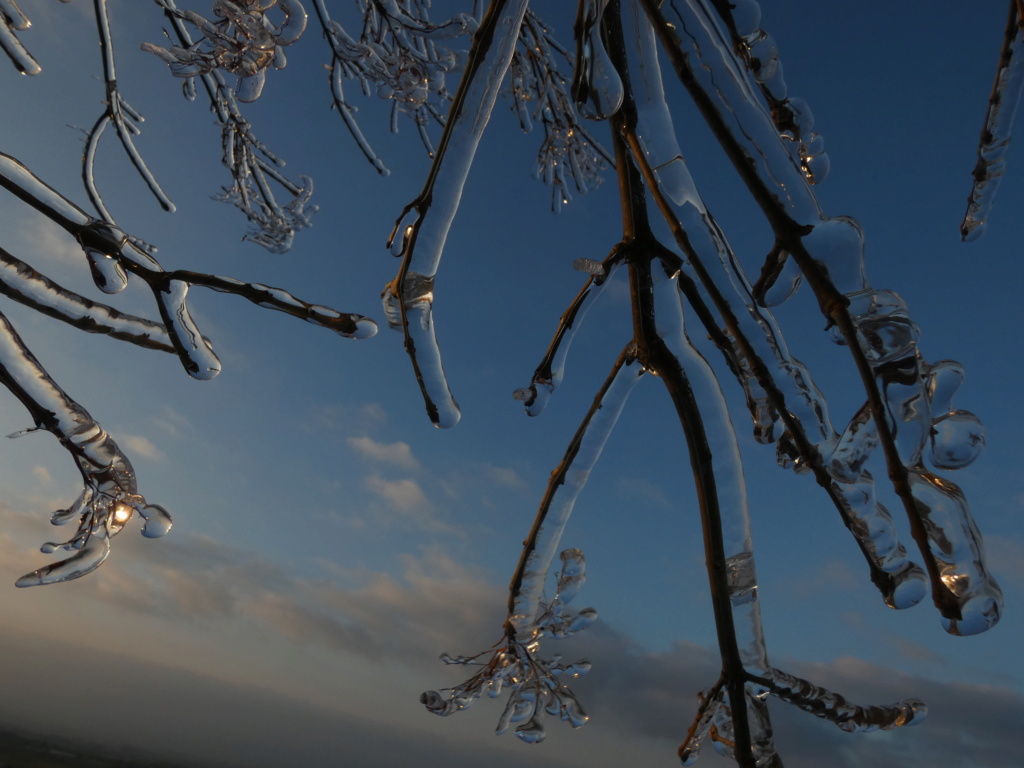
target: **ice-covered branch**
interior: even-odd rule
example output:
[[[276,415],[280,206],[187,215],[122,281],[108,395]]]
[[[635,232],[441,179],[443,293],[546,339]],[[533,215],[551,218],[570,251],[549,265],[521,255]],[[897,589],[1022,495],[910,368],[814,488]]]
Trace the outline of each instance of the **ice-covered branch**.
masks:
[[[45,215],[75,237],[87,258],[95,284],[106,293],[116,293],[127,286],[129,273],[141,278],[152,291],[170,340],[190,375],[197,378],[211,378],[219,372],[220,365],[208,341],[202,336],[188,312],[185,298],[190,285],[203,285],[218,291],[237,294],[257,304],[279,310],[351,338],[366,338],[376,333],[376,323],[361,315],[341,312],[303,301],[280,289],[184,270],[166,272],[152,255],[141,250],[116,226],[93,219],[75,204],[47,185],[16,159],[0,153],[0,185]]]
[[[563,532],[579,495],[582,491],[621,413],[630,394],[645,372],[644,368],[636,363],[635,350],[631,344],[622,352],[569,445],[560,464],[553,472],[511,582],[507,628],[508,635],[526,643],[532,639],[540,610],[540,602],[545,581]]]
[[[398,276],[383,290],[383,302],[389,326],[403,331],[408,352],[432,423],[441,428],[453,427],[460,419],[460,411],[447,383],[434,330],[432,312],[434,281],[449,229],[457,211],[463,188],[481,138],[489,120],[503,79],[512,59],[528,0],[493,0],[474,38],[467,66],[457,92],[425,185],[419,196],[407,206],[397,221],[388,242],[392,252],[403,257]]]
[[[983,234],[1005,166],[1015,116],[1024,86],[1024,54],[1022,50],[1022,36],[1024,32],[1024,7],[1020,0],[1010,0],[1007,22],[996,75],[989,101],[978,149],[978,161],[972,173],[973,183],[968,199],[967,210],[960,226],[961,238],[966,241],[976,240]]]
[[[982,631],[998,619],[999,592],[991,578],[968,563],[940,562],[935,551],[942,548],[940,532],[927,521],[926,505],[916,500],[910,477],[920,454],[911,448],[915,441],[923,446],[923,419],[928,417],[919,409],[913,411],[913,423],[905,424],[889,415],[906,413],[893,406],[921,391],[925,377],[916,350],[916,333],[904,310],[879,310],[877,319],[857,311],[850,302],[873,304],[877,295],[882,307],[890,305],[889,292],[872,290],[864,275],[862,235],[856,222],[845,217],[829,219],[823,216],[805,175],[782,145],[780,136],[716,20],[716,14],[701,0],[671,2],[676,22],[669,25],[656,2],[641,0],[667,57],[771,225],[780,244],[780,258],[789,254],[814,292],[824,315],[838,330],[837,340],[847,344],[866,390],[869,405],[894,488],[903,505],[931,581],[933,598],[950,632]],[[972,539],[965,547],[978,553],[971,562],[980,560],[980,540],[970,534],[974,525],[957,521],[951,533]],[[949,570],[961,569],[963,579],[950,578]],[[975,615],[965,620],[962,611],[968,606]]]
[[[106,335],[144,347],[169,352],[175,351],[164,326],[150,320],[126,314],[106,305],[98,303],[64,288],[29,265],[0,248],[0,293],[35,310],[87,332]]]
[[[531,416],[540,415],[555,390],[561,383],[566,358],[573,339],[591,308],[609,283],[609,278],[621,261],[617,246],[603,262],[580,260],[584,268],[592,273],[574,300],[562,315],[552,340],[542,360],[534,372],[529,387],[515,390],[512,397],[523,402],[527,413]]]
[[[31,26],[31,22],[19,8],[14,0],[0,0],[0,46],[20,73],[28,75],[37,75],[43,70],[36,59],[28,52],[15,33],[28,30]]]
[[[83,164],[83,177],[90,199],[101,217],[111,224],[114,220],[104,205],[95,183],[95,159],[99,141],[108,124],[112,124],[132,164],[145,182],[164,210],[174,211],[175,207],[152,174],[135,145],[132,137],[140,133],[139,124],[144,121],[142,115],[128,104],[118,89],[114,58],[114,45],[111,33],[107,0],[93,0],[103,62],[105,86],[106,90],[105,111],[87,135]]]
[[[171,516],[161,507],[149,504],[138,492],[134,471],[128,459],[104,430],[81,406],[64,393],[42,367],[4,316],[0,314],[0,380],[27,408],[37,428],[52,432],[71,455],[82,475],[84,486],[81,496],[70,508],[54,512],[51,520],[56,526],[78,519],[78,530],[66,543],[46,543],[42,549],[46,554],[61,550],[73,553],[70,557],[23,576],[16,583],[22,587],[64,582],[90,573],[104,561],[110,552],[110,539],[120,531],[137,512],[145,520],[142,532],[147,537],[162,537],[171,527]]]
[[[556,583],[554,596],[549,603],[540,603],[541,612],[537,616],[533,639],[526,641],[506,634],[505,644],[494,651],[481,653],[471,657],[442,655],[440,659],[448,665],[479,666],[484,668],[461,684],[445,690],[446,696],[438,691],[425,691],[419,699],[429,711],[443,717],[468,708],[485,693],[491,698],[499,697],[504,689],[509,689],[509,698],[498,722],[496,733],[501,735],[514,725],[516,736],[528,743],[540,743],[546,736],[545,720],[547,715],[555,716],[576,728],[584,726],[589,718],[577,698],[563,679],[577,677],[589,671],[591,664],[586,659],[567,664],[557,655],[550,659],[541,658],[537,654],[541,637],[567,637],[590,626],[597,618],[596,612],[588,608],[579,610],[569,606],[585,582],[585,557],[579,549],[565,549],[560,554],[562,565]]]
[[[671,118],[660,88],[652,91],[650,84],[660,84],[660,69],[655,57],[642,56],[638,63],[642,76],[636,79],[636,129],[627,123],[626,138],[653,198],[671,230],[687,262],[721,316],[729,342],[722,349],[746,391],[758,441],[768,443],[779,442],[780,455],[796,467],[813,471],[820,485],[826,489],[868,561],[873,581],[892,607],[910,607],[923,597],[922,572],[908,561],[887,510],[875,502],[871,475],[859,472],[839,480],[826,469],[824,459],[832,455],[839,437],[832,425],[824,397],[816,387],[809,371],[791,355],[770,311],[755,304],[749,284],[728,243],[694,185],[676,144]],[[652,166],[652,150],[672,159],[657,170]],[[725,273],[727,283],[721,286],[708,267],[717,264]],[[646,18],[634,18],[641,42],[645,37]],[[638,131],[643,124],[648,141],[643,142]],[[777,420],[783,421],[786,431],[777,430]],[[785,454],[796,451],[795,459]],[[636,48],[645,52],[643,43]]]

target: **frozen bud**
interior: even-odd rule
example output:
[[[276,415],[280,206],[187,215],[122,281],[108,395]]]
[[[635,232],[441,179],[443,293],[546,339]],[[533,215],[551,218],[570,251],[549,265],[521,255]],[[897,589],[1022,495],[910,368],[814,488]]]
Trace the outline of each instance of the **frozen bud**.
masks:
[[[426,691],[421,694],[420,701],[428,710],[438,715],[443,716],[451,714],[456,708],[453,701],[450,699],[442,697],[440,693],[436,691]]]
[[[980,455],[985,445],[985,430],[979,419],[972,413],[960,409],[939,417],[933,422],[930,438],[930,460],[935,467],[950,470],[959,469],[969,465]]]
[[[738,36],[742,38],[747,38],[756,34],[760,30],[761,10],[759,3],[755,0],[730,0],[731,12],[734,28]]]

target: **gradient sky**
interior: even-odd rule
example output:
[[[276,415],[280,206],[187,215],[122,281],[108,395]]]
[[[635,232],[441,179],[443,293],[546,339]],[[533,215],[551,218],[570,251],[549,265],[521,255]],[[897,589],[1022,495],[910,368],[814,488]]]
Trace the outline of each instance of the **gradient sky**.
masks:
[[[613,286],[573,344],[563,386],[540,419],[528,419],[510,392],[528,383],[561,313],[585,279],[570,267],[576,257],[602,258],[622,235],[613,178],[552,216],[548,190],[529,176],[540,135],[523,136],[506,105],[498,103],[437,278],[435,315],[446,368],[464,418],[444,433],[429,424],[398,334],[383,329],[372,341],[346,340],[227,295],[196,289],[190,305],[225,366],[213,382],[191,382],[173,357],[82,333],[3,301],[3,309],[51,374],[109,430],[135,463],[142,494],[176,516],[172,535],[152,542],[128,527],[99,571],[74,583],[17,591],[14,580],[48,561],[37,547],[58,535],[47,517],[77,497],[77,472],[51,436],[37,433],[2,445],[0,514],[0,723],[204,766],[493,766],[674,765],[699,692],[718,677],[697,513],[681,434],[656,379],[639,386],[582,496],[563,542],[587,553],[588,581],[578,600],[598,609],[602,621],[571,640],[551,641],[548,652],[593,660],[594,669],[574,685],[592,721],[578,732],[554,723],[541,747],[491,733],[503,706],[490,700],[445,721],[423,710],[418,694],[463,680],[438,654],[480,652],[500,638],[507,584],[547,479],[629,333],[627,288]],[[744,450],[768,651],[774,664],[868,704],[922,697],[931,709],[924,725],[895,733],[850,735],[776,701],[772,709],[780,752],[789,766],[1017,766],[1024,687],[1018,655],[1024,635],[1024,477],[1021,472],[1020,254],[1024,159],[1013,151],[986,237],[967,246],[957,232],[1005,20],[1005,3],[963,4],[946,0],[923,7],[885,3],[765,3],[762,24],[777,39],[790,91],[812,105],[833,169],[818,191],[827,213],[852,215],[865,226],[870,282],[903,295],[922,330],[921,349],[927,360],[959,359],[969,375],[955,405],[977,412],[988,428],[986,454],[954,478],[968,495],[1007,603],[1002,624],[978,638],[950,638],[929,603],[897,614],[882,605],[848,533],[812,479],[776,468],[773,451],[752,443],[739,387],[722,377]],[[237,211],[209,199],[227,179],[219,160],[219,133],[202,102],[188,103],[162,63],[137,45],[161,40],[162,17],[152,3],[111,0],[121,93],[148,118],[137,144],[179,209],[162,214],[109,134],[101,146],[97,181],[120,226],[160,246],[161,263],[283,287],[306,300],[382,319],[378,295],[399,264],[382,247],[395,218],[419,190],[428,166],[411,123],[389,136],[386,112],[351,89],[361,122],[393,173],[378,178],[329,107],[325,46],[312,28],[246,112],[260,138],[298,173],[313,175],[320,212],[286,257],[240,241],[246,223]],[[44,67],[35,79],[0,65],[0,146],[81,205],[81,131],[102,113],[102,72],[88,2],[23,1],[34,28],[20,37]],[[756,264],[771,244],[767,229],[679,88],[671,88],[682,147],[699,186],[746,264]],[[0,244],[71,288],[96,297],[76,245],[63,232],[9,196],[0,197]],[[790,344],[818,378],[838,423],[863,400],[846,351],[830,344],[808,295],[779,315]],[[29,416],[13,397],[0,398],[0,435],[30,427]],[[537,3],[536,11],[562,30],[572,24],[572,3]],[[144,291],[134,287],[113,302],[119,309],[153,316]],[[700,764],[726,765],[709,747]],[[341,3],[338,19],[355,24],[349,4]]]

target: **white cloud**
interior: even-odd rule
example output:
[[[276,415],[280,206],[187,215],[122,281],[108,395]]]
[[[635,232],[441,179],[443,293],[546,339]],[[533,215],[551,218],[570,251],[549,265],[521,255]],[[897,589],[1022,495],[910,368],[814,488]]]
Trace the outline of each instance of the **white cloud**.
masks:
[[[184,431],[189,431],[192,427],[191,422],[187,416],[165,405],[160,416],[154,423],[160,428],[170,435],[175,436]]]
[[[40,465],[37,465],[32,468],[33,475],[37,482],[41,484],[49,484],[53,483],[53,477],[49,470],[44,466]]]
[[[365,482],[368,489],[387,501],[398,510],[404,512],[426,511],[430,509],[431,505],[421,487],[415,480],[408,478],[397,480],[387,480],[375,475],[366,478]]]
[[[387,463],[407,469],[415,469],[419,468],[419,463],[413,455],[409,446],[406,442],[384,443],[377,442],[368,436],[347,438],[348,445],[366,457],[378,462]]]
[[[483,472],[486,477],[495,483],[502,486],[513,489],[521,489],[526,487],[526,483],[522,478],[514,469],[507,467],[501,467],[485,464],[483,467]]]
[[[29,261],[38,261],[68,263],[79,265],[83,259],[82,250],[74,239],[57,225],[41,214],[32,212],[25,226],[20,229],[19,236],[25,259]]]
[[[163,458],[163,454],[154,443],[144,436],[125,434],[118,434],[115,439],[124,446],[130,458],[141,457],[154,461],[158,461]]]

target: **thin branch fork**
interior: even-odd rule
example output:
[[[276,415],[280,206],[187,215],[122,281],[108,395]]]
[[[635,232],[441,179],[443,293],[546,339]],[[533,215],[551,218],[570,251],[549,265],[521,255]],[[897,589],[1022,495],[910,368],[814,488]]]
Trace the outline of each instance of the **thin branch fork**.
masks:
[[[659,245],[649,227],[643,183],[629,156],[623,137],[628,131],[629,107],[632,97],[627,70],[619,4],[618,0],[612,0],[605,14],[604,28],[609,50],[624,85],[625,98],[623,107],[611,121],[622,210],[626,260],[629,270],[635,342],[639,360],[662,379],[675,407],[687,443],[700,511],[708,577],[725,682],[731,704],[735,741],[735,759],[742,768],[756,768],[747,711],[745,685],[747,676],[738,646],[731,603],[721,516],[712,457],[699,406],[679,360],[669,350],[656,328],[653,284],[651,269]]]

